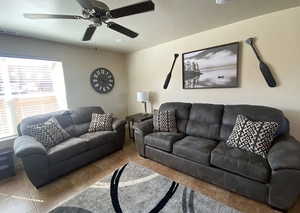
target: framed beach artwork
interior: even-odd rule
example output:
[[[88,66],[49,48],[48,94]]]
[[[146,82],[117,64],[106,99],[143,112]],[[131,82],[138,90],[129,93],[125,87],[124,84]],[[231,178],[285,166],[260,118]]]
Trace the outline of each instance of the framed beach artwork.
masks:
[[[182,59],[183,89],[189,89],[212,88],[231,88],[239,86],[238,76],[239,62],[239,42],[235,42],[233,43],[227,44],[190,52],[182,54]]]

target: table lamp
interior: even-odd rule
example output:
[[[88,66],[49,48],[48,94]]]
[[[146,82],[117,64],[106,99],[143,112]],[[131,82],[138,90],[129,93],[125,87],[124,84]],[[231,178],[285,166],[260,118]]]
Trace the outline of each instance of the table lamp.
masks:
[[[149,100],[149,92],[141,91],[143,92],[137,92],[137,102],[145,103],[144,104],[145,112],[147,115],[147,103]]]

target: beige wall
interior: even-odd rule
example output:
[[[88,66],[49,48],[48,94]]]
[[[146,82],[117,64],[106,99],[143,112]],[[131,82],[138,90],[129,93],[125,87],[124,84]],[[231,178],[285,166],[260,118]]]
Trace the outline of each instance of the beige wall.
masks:
[[[127,112],[127,75],[125,67],[125,56],[122,54],[106,51],[72,46],[51,42],[33,39],[24,38],[0,35],[0,53],[25,56],[31,56],[51,59],[52,60],[58,60],[63,62],[64,75],[65,81],[68,107],[72,109],[77,107],[99,105],[103,107],[105,111],[112,112],[119,116],[124,116]],[[105,67],[111,70],[115,78],[115,86],[111,93],[101,95],[95,92],[90,85],[89,75],[96,67]]]
[[[179,39],[150,48],[135,52],[127,56],[128,88],[128,101],[129,113],[138,112],[143,110],[142,104],[136,102],[136,92],[140,90],[144,90],[152,92],[152,101],[154,108],[158,108],[161,103],[168,101],[205,102],[210,103],[233,104],[254,104],[271,106],[282,109],[291,122],[291,127],[292,133],[300,140],[300,131],[296,131],[300,128],[300,61],[300,29],[299,25],[300,15],[300,7],[298,7],[254,18],[211,30]],[[240,88],[226,89],[208,89],[186,90],[182,90],[182,79],[181,58],[177,61],[168,90],[163,90],[162,87],[166,76],[169,71],[173,58],[174,53],[181,53],[236,41],[242,41],[253,36],[257,37],[257,45],[262,54],[265,61],[269,63],[276,74],[276,78],[279,82],[279,86],[275,88],[268,88],[259,70],[257,61],[252,51],[249,46],[242,44],[241,48],[240,67]]]

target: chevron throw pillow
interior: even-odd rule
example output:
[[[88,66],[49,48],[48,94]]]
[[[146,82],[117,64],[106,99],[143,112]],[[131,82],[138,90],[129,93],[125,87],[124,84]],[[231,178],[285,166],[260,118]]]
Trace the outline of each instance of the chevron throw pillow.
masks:
[[[161,112],[157,110],[154,110],[153,117],[153,121],[154,131],[163,132],[177,132],[176,119],[175,112],[174,110],[170,110]]]
[[[242,115],[238,114],[233,130],[226,143],[228,146],[239,148],[246,151],[252,152],[261,156],[267,159],[267,154],[270,148],[275,137],[275,134],[279,126],[279,124],[275,122],[265,121],[257,121],[255,122]]]
[[[101,114],[93,113],[88,132],[105,131],[110,131],[112,130],[113,114],[111,113],[107,113]]]
[[[71,138],[70,134],[63,129],[59,123],[56,118],[52,117],[44,123],[40,123],[28,126],[27,128],[29,128],[30,136],[34,137],[38,142],[42,143],[47,150],[48,150],[54,146],[70,138]]]

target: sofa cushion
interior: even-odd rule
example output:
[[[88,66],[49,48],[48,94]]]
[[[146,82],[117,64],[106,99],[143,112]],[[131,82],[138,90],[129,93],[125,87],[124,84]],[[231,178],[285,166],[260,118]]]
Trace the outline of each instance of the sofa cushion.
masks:
[[[75,135],[78,136],[87,133],[89,128],[92,116],[92,112],[93,113],[103,114],[104,112],[102,108],[100,107],[82,107],[71,111],[71,117],[74,123]]]
[[[176,118],[175,111],[173,110],[162,111],[154,110],[153,117],[153,123],[154,131],[163,132],[177,132]]]
[[[271,146],[277,130],[278,126],[279,125],[275,122],[263,121],[259,121],[255,122],[250,120],[246,117],[242,115],[238,115],[237,118],[236,123],[231,134],[226,142],[227,145],[245,150],[259,155],[267,159],[267,154]]]
[[[230,172],[235,173],[253,180],[258,181],[265,183],[269,183],[270,173],[270,167],[266,159],[260,156],[253,153],[244,151],[237,148],[230,147],[221,141],[211,153],[211,164],[219,168],[226,170]]]
[[[215,140],[219,139],[219,135],[222,119],[224,105],[202,104],[193,104],[190,111],[189,120],[187,124],[186,130],[186,134],[192,136],[209,138],[210,139],[215,139]]]
[[[289,125],[288,121],[280,110],[274,108],[262,106],[248,105],[225,105],[224,108],[223,118],[222,123],[220,135],[220,139],[223,141],[226,141],[230,135],[233,129],[238,114],[241,114],[245,116],[254,121],[271,121],[275,122],[279,124],[279,127],[276,133],[276,137],[277,136],[288,134],[289,130]]]
[[[186,129],[187,121],[189,120],[189,116],[191,105],[190,103],[171,102],[167,103],[165,103],[160,106],[159,111],[174,110],[175,110],[176,118],[176,122],[177,128],[179,132],[185,133]]]
[[[84,134],[79,137],[84,140],[86,142],[88,149],[92,149],[107,143],[111,143],[115,141],[116,141],[117,135],[117,133],[113,131],[96,131],[98,132],[93,132]]]
[[[29,125],[28,127],[30,134],[30,136],[34,137],[38,142],[42,143],[47,150],[48,150],[58,144],[72,137],[70,135],[66,130],[63,129],[56,119],[57,118],[51,117],[50,119],[45,122],[32,125]]]
[[[51,148],[48,152],[48,156],[50,163],[50,165],[57,164],[65,160],[67,160],[87,150],[87,145],[85,141],[79,138],[71,138]]]
[[[182,157],[186,159],[201,163],[201,164],[210,165],[210,155],[212,150],[216,147],[217,143],[216,141],[199,137],[187,136],[182,139],[174,143],[173,148],[173,153],[178,156]]]
[[[92,117],[88,131],[88,132],[105,131],[112,131],[113,114],[111,113],[106,113],[100,114],[96,113],[92,113]]]
[[[184,134],[180,133],[168,132],[155,132],[146,136],[144,140],[146,145],[147,145],[163,150],[168,152],[172,152],[173,144],[175,142],[179,140],[184,137]]]

